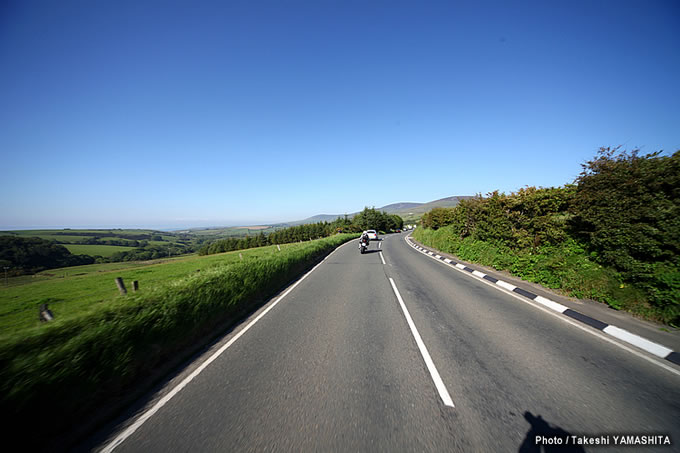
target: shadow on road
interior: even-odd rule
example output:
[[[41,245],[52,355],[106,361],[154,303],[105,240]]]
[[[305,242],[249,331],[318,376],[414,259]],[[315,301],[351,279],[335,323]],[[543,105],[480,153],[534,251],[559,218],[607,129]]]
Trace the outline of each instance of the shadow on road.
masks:
[[[539,415],[535,417],[530,411],[525,411],[524,418],[532,425],[519,449],[519,453],[564,452],[585,453],[585,450],[580,446],[567,444],[571,439],[572,434],[557,426],[552,426]]]

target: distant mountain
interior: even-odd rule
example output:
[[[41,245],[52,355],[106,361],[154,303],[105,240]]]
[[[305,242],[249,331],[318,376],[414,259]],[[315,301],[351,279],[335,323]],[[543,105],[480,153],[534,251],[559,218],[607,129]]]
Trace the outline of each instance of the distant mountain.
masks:
[[[414,221],[420,218],[425,213],[436,207],[455,207],[460,201],[460,200],[472,198],[471,196],[452,196],[424,203],[396,203],[380,209],[389,213],[398,215],[407,221]],[[385,209],[394,206],[396,207],[402,205],[404,206],[393,209]]]
[[[420,217],[425,213],[436,207],[455,207],[461,200],[473,198],[472,196],[452,196],[424,203],[412,202],[403,202],[393,203],[376,209],[387,213],[400,215],[403,219],[413,220]],[[344,214],[329,215],[325,214],[320,214],[305,219],[292,222],[287,222],[286,225],[296,225],[321,222],[331,222],[335,220],[339,217],[344,217]],[[359,212],[355,212],[347,215],[351,218]]]
[[[331,222],[335,220],[339,217],[344,217],[344,215],[335,215],[319,214],[321,215],[316,215],[305,219],[291,222],[287,222],[286,225],[291,226],[304,224],[324,222]],[[356,214],[356,213],[349,215],[350,217]]]
[[[398,203],[394,203],[378,209],[391,214],[400,211],[407,210],[415,208],[424,204],[425,203],[409,202],[402,202]]]
[[[409,212],[423,214],[427,212],[436,207],[455,207],[461,200],[465,199],[469,199],[474,198],[471,196],[452,196],[425,203],[410,210]],[[404,210],[400,211],[404,213]]]
[[[228,236],[235,235],[234,230],[241,230],[237,233],[241,234],[243,230],[261,230],[265,232],[298,225],[322,222],[331,222],[335,220],[339,217],[344,217],[345,213],[341,214],[321,214],[306,218],[301,220],[256,226],[208,227],[201,227],[186,229],[177,232],[182,232],[204,234],[220,234]],[[376,209],[391,214],[396,214],[402,217],[405,221],[412,222],[418,219],[425,213],[435,207],[453,207],[457,205],[460,200],[474,198],[470,196],[452,196],[424,203],[412,202],[399,202],[390,204]],[[359,213],[357,212],[346,214],[350,218]]]

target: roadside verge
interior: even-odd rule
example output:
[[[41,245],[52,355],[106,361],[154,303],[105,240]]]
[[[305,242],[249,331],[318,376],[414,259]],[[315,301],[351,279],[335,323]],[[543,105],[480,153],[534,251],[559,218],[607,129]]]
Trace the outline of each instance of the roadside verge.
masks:
[[[668,347],[660,343],[657,338],[649,339],[644,336],[631,332],[631,330],[641,330],[641,327],[635,327],[634,323],[643,323],[637,320],[624,320],[620,315],[618,325],[625,324],[625,329],[612,324],[612,316],[608,316],[596,309],[587,310],[588,314],[584,313],[585,305],[581,301],[579,309],[564,298],[548,297],[548,291],[536,290],[537,286],[516,278],[497,278],[501,275],[492,275],[480,266],[462,262],[453,256],[422,245],[407,235],[405,240],[411,247],[430,258],[437,260],[477,278],[484,280],[519,296],[537,303],[544,307],[588,326],[660,358],[680,366],[680,353],[676,352],[679,338],[676,332],[666,336],[665,344],[673,343],[673,347]],[[663,335],[652,333],[646,325],[648,333],[651,333],[655,338]]]
[[[77,318],[61,321],[8,338],[0,347],[0,411],[13,415],[5,425],[9,444],[21,445],[28,450],[48,449],[52,451],[69,448],[69,444],[126,404],[145,387],[173,369],[240,319],[261,305],[354,235],[338,235],[328,238],[309,242],[267,258],[216,267],[116,301],[109,301],[98,310]]]

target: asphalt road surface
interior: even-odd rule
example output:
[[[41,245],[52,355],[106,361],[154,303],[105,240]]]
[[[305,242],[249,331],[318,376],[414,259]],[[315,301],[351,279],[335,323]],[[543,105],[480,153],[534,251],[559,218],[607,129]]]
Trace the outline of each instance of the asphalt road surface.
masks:
[[[680,447],[680,373],[670,371],[602,339],[587,327],[580,327],[428,258],[407,245],[401,233],[370,244],[370,252],[361,256],[355,240],[339,248],[282,298],[273,301],[241,325],[149,401],[146,407],[107,434],[94,449],[119,452],[218,451],[536,451],[535,436],[562,439],[586,435],[590,441],[613,442],[614,434],[669,435],[672,446],[653,446],[649,451],[678,451]],[[640,447],[584,446],[582,451],[645,451]]]

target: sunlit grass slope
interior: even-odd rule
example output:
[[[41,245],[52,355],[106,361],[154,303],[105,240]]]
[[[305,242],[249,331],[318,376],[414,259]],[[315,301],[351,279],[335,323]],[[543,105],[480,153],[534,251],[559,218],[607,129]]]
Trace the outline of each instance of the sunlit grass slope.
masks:
[[[76,422],[104,400],[135,385],[138,379],[201,344],[216,333],[215,329],[253,309],[284,287],[336,247],[357,235],[345,234],[318,240],[282,246],[280,253],[276,246],[244,251],[228,253],[201,257],[188,257],[167,262],[97,272],[94,267],[84,266],[83,275],[73,275],[8,288],[2,291],[3,321],[0,342],[0,411],[14,415],[6,430],[25,442],[35,420],[50,420],[44,435]],[[56,320],[46,325],[37,325],[37,307],[43,301],[51,298]],[[140,280],[140,292],[119,296],[113,279],[119,275],[128,282]]]

